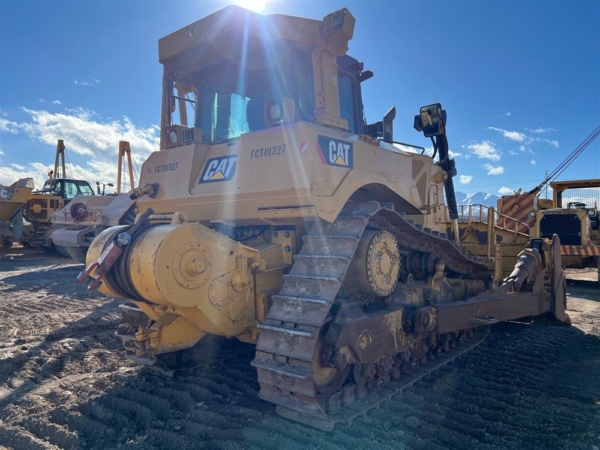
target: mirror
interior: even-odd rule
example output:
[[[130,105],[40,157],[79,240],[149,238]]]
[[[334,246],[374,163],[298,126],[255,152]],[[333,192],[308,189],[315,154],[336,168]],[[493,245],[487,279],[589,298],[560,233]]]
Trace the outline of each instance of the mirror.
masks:
[[[384,141],[393,141],[393,121],[396,115],[396,108],[392,107],[385,115],[383,118],[383,137]]]
[[[437,103],[431,105],[425,106],[420,109],[420,115],[415,116],[414,127],[417,131],[421,132],[422,131],[425,137],[431,137],[445,134],[446,114],[445,110],[442,109],[441,104]]]

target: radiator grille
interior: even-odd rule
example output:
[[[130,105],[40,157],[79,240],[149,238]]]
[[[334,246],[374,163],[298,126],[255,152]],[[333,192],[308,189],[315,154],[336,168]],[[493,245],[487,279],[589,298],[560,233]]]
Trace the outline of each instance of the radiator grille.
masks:
[[[566,214],[548,214],[544,215],[540,222],[540,232],[542,238],[552,239],[552,235],[556,234],[559,236],[561,245],[581,245],[581,222],[576,214],[564,213]]]

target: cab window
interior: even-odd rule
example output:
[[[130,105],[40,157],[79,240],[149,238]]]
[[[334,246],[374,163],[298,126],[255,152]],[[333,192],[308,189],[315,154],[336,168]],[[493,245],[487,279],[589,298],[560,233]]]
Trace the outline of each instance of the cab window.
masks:
[[[83,181],[76,181],[75,184],[77,185],[78,193],[77,195],[95,195],[95,194],[93,190],[87,182]]]
[[[338,87],[340,111],[340,117],[348,121],[349,131],[359,134],[358,133],[356,108],[355,89],[355,79],[350,73],[340,70],[338,72]]]
[[[78,191],[77,186],[74,182],[70,181],[66,181],[65,183],[64,198],[69,200],[73,198],[78,195]]]

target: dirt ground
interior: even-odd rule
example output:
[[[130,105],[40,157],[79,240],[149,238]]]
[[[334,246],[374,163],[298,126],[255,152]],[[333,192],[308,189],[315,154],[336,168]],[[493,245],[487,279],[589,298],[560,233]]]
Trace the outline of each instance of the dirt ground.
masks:
[[[137,366],[123,358],[115,333],[121,300],[106,298],[73,283],[82,266],[32,250],[18,248],[0,251],[0,448],[28,449],[177,449],[416,449],[489,449],[556,448],[600,450],[600,289],[595,270],[568,272],[569,313],[574,326],[559,325],[546,318],[495,325],[484,343],[454,364],[436,372],[353,423],[329,433],[314,430],[276,416],[273,406],[258,399],[255,371],[250,367],[254,347],[232,340],[208,339],[203,343],[207,363],[174,379]]]

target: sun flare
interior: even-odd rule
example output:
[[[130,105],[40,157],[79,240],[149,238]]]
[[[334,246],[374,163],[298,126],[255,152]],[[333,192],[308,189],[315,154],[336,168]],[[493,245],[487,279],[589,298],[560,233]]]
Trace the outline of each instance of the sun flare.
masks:
[[[267,0],[234,0],[235,4],[244,8],[257,12],[262,12],[266,6]]]

